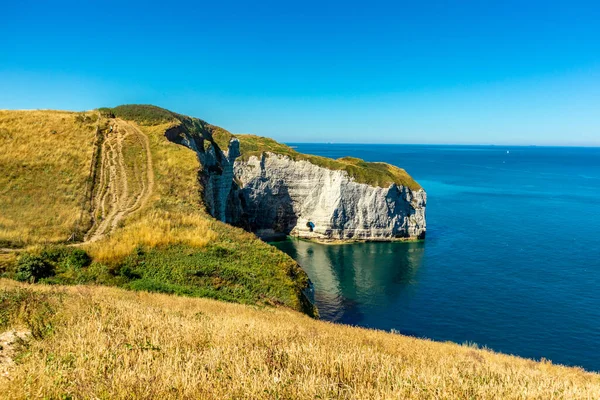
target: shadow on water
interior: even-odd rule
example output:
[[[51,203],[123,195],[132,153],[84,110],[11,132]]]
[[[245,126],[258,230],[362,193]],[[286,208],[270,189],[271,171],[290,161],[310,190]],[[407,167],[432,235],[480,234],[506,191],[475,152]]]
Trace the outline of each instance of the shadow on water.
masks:
[[[385,308],[389,305],[398,302],[401,297],[409,297],[417,282],[417,273],[421,265],[424,252],[424,243],[362,243],[342,245],[326,245],[295,239],[289,239],[282,242],[272,243],[277,247],[299,262],[314,284],[316,304],[322,319],[354,325],[369,326],[367,311],[372,305]]]

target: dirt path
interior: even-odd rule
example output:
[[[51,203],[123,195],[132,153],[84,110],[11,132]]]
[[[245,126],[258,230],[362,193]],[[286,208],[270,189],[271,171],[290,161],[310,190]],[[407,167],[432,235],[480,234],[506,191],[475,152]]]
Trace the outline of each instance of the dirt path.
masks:
[[[84,242],[94,242],[113,232],[124,218],[144,206],[152,194],[154,186],[154,175],[151,151],[148,137],[135,126],[122,120],[114,120],[112,132],[108,133],[102,145],[102,156],[99,174],[99,183],[92,202],[93,218],[93,226],[84,238]],[[145,162],[145,166],[134,163],[128,166],[123,153],[124,141],[132,136],[140,146]]]
[[[80,246],[90,242],[94,242],[115,231],[121,221],[129,215],[140,209],[147,203],[153,192],[155,183],[152,157],[149,138],[134,125],[120,119],[116,119],[109,121],[113,128],[106,136],[103,142],[100,155],[101,159],[92,201],[92,226],[85,236],[83,242],[73,244],[70,246]],[[137,154],[144,158],[141,164],[135,160],[126,160],[123,153],[125,142],[128,138],[132,139],[141,153]],[[23,249],[0,248],[0,253],[19,252]]]

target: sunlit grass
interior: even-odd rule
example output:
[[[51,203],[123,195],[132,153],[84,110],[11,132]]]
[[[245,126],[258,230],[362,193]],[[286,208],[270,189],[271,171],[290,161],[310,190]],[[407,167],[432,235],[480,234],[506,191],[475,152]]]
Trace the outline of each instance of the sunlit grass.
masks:
[[[197,177],[199,164],[193,152],[166,140],[163,132],[172,124],[168,123],[159,125],[139,127],[149,136],[153,158],[154,173],[156,178],[155,191],[146,206],[122,223],[121,227],[112,234],[99,241],[86,246],[93,258],[100,262],[117,262],[133,252],[137,247],[144,246],[149,248],[180,244],[201,248],[218,237],[210,228],[210,218],[199,204],[200,200],[200,187]],[[139,158],[139,151],[135,152],[135,143],[126,144],[124,155],[126,164],[143,163]]]
[[[156,210],[151,210],[129,222],[123,227],[105,239],[91,244],[87,247],[89,254],[98,262],[114,263],[124,258],[140,246],[145,246],[151,248],[177,244],[187,245],[192,247],[201,248],[217,238],[217,234],[210,229],[210,223],[206,217],[197,214],[188,215],[181,213],[172,213]]]
[[[600,376],[577,369],[529,360],[449,343],[440,343],[388,333],[321,322],[283,308],[258,308],[214,301],[155,294],[135,293],[104,287],[58,287],[28,286],[0,279],[0,303],[4,306],[6,323],[0,329],[35,330],[36,338],[23,348],[17,364],[10,370],[8,379],[0,377],[0,393],[9,398],[102,398],[119,399],[142,398],[210,398],[214,399],[251,398],[313,399],[317,398],[368,399],[594,399],[600,398]]]
[[[87,227],[89,223],[89,218],[86,214],[81,221],[86,181],[89,174],[98,114],[94,112],[80,113],[53,111],[0,111],[0,247],[21,246],[38,243],[66,242],[75,230]]]

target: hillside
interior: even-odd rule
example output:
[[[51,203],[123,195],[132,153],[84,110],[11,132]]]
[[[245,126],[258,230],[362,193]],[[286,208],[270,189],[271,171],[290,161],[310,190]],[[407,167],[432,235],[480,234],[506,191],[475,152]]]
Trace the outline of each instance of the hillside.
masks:
[[[0,211],[0,247],[20,247],[30,244],[65,242],[73,235],[81,237],[90,225],[89,214],[82,214],[89,180],[95,137],[100,124],[98,112],[76,113],[53,111],[0,111]]]
[[[5,340],[3,352],[12,354],[17,363],[0,357],[0,393],[9,398],[95,398],[118,399],[141,398],[284,398],[303,399],[326,398],[479,399],[594,399],[600,397],[600,376],[580,370],[495,353],[485,350],[448,343],[440,343],[377,331],[320,322],[284,308],[257,308],[202,299],[194,299],[158,294],[135,293],[112,288],[82,286],[68,287],[30,286],[0,279],[0,336],[15,338],[12,332],[24,340]]]
[[[194,151],[179,145],[189,137],[200,150],[212,148],[217,158],[234,136],[225,130],[201,120],[149,105],[125,105],[80,113],[56,111],[0,111],[0,273],[8,277],[66,284],[96,283],[120,286],[126,288],[207,297],[250,304],[281,304],[313,314],[314,310],[303,293],[308,283],[306,275],[292,259],[259,240],[253,235],[212,218],[202,201],[206,196],[197,175],[203,167]],[[268,151],[311,162],[323,167],[345,171],[357,181],[386,186],[394,182],[417,187],[416,183],[401,169],[381,163],[367,163],[357,159],[332,160],[321,157],[303,155],[270,139],[240,135],[242,158]],[[34,277],[29,271],[36,268],[41,271]],[[7,248],[17,249],[18,253],[7,252]]]
[[[201,187],[197,178],[200,165],[194,152],[167,139],[164,132],[177,125],[213,140],[212,132],[219,138],[227,132],[196,119],[180,117],[158,118],[155,108],[133,106],[82,113],[51,111],[1,111],[0,116],[0,181],[2,189],[0,193],[0,247],[20,249],[19,253],[0,251],[0,274],[19,279],[68,284],[94,283],[120,286],[125,288],[206,297],[250,304],[280,304],[311,314],[315,312],[302,292],[307,286],[307,276],[293,260],[251,234],[218,221],[208,215],[200,199]]]

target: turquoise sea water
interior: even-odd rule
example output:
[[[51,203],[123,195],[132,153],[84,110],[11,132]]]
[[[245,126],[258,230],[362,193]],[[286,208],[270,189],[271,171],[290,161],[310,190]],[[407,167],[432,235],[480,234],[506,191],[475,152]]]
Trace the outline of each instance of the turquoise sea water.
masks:
[[[276,245],[301,263],[314,284],[316,301],[323,319],[348,324],[388,330],[393,329],[405,334],[445,341],[473,342],[501,352],[539,359],[544,357],[556,363],[580,366],[600,372],[600,148],[561,148],[539,147],[388,145],[350,145],[296,144],[298,151],[330,157],[355,156],[371,161],[385,161],[406,169],[427,190],[427,239],[421,243],[365,243],[331,247],[292,239]]]

